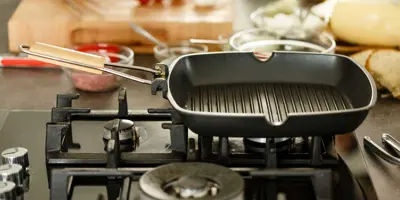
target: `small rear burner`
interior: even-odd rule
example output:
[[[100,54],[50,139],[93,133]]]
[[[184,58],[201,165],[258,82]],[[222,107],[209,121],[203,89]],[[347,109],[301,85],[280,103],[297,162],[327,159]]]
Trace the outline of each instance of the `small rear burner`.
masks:
[[[119,132],[118,130],[119,135],[119,139],[121,142],[134,139],[133,138],[134,132],[134,122],[131,122],[133,121],[123,119],[123,120],[120,121]],[[105,123],[104,128],[104,132],[103,139],[108,140],[112,139],[111,138],[111,131],[114,121],[109,121]]]
[[[121,120],[120,121],[119,130],[118,130],[120,145],[121,151],[126,152],[130,152],[136,149],[136,148],[139,144],[139,136],[137,132],[135,127],[134,122],[133,122],[129,120],[123,119]],[[111,132],[113,125],[114,121],[113,120],[106,122],[104,126],[104,130],[103,139],[105,143],[106,146],[108,141],[111,139]]]
[[[246,152],[253,153],[264,153],[265,151],[265,147],[266,139],[264,138],[245,138],[244,137],[243,142]],[[275,138],[276,150],[277,153],[283,152],[287,152],[292,146],[294,142],[294,138]]]

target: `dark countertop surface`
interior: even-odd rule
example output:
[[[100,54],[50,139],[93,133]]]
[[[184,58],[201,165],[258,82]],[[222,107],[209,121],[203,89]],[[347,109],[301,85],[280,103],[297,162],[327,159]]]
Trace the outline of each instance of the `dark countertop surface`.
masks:
[[[9,110],[48,110],[55,105],[55,98],[57,93],[77,92],[71,86],[68,80],[61,70],[0,69],[0,94],[3,96],[0,99],[0,125],[1,127]],[[373,108],[365,122],[358,129],[355,134],[361,147],[362,154],[357,156],[352,162],[364,163],[360,159],[364,158],[366,162],[368,172],[371,177],[374,186],[379,199],[384,200],[389,200],[400,199],[400,168],[389,164],[374,156],[366,152],[362,146],[362,138],[368,135],[379,144],[381,133],[386,132],[391,134],[400,140],[400,123],[396,123],[400,120],[400,101],[390,99],[378,100],[377,105]],[[123,84],[128,90],[128,96],[130,109],[145,109],[151,107],[166,107],[170,104],[159,96],[151,96],[149,86],[124,80]],[[89,107],[95,109],[117,109],[116,92],[104,93],[86,93],[80,92],[81,95],[80,100],[73,105],[77,107]],[[7,28],[6,23],[8,18],[12,13],[16,6],[18,1],[10,0],[2,0],[0,3],[0,52],[7,52]],[[235,0],[236,6],[240,7],[243,12],[237,12],[235,24],[235,30],[252,27],[248,20],[248,13],[256,8],[258,3],[267,1],[251,1]],[[152,56],[136,56],[135,64],[139,65],[150,66],[155,62]],[[144,76],[142,72],[137,75]],[[1,150],[6,147],[0,147]]]
[[[355,134],[361,147],[362,155],[366,162],[368,171],[379,199],[388,200],[400,199],[400,167],[390,164],[366,151],[363,147],[363,136],[369,136],[378,144],[382,146],[381,141],[381,137],[382,133],[388,133],[399,140],[400,140],[400,122],[399,124],[400,116],[400,101],[391,99],[381,99],[371,111],[368,116],[365,122],[356,130]]]

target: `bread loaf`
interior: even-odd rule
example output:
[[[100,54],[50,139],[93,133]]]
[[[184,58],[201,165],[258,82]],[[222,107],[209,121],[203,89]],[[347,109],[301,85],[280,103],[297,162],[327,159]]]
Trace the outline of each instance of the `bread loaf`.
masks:
[[[390,91],[395,98],[400,99],[400,51],[392,49],[381,49],[373,52],[370,56],[367,62],[366,67],[374,78],[376,82],[377,82],[382,86]]]
[[[369,72],[369,70],[366,66],[368,60],[374,51],[373,49],[368,49],[354,54],[350,56],[357,64],[361,66],[366,68]],[[376,81],[375,81],[377,89],[383,89],[381,85]]]
[[[368,50],[361,51],[350,56],[356,63],[364,67],[366,66],[366,63],[368,59],[373,52],[375,50],[371,49],[366,49]]]
[[[349,1],[339,0],[335,6],[330,20],[330,28],[336,37],[349,43],[362,45],[375,46],[394,47],[400,45],[400,25],[399,21],[400,17],[400,3],[389,2],[386,0],[365,1],[360,0],[356,1]]]

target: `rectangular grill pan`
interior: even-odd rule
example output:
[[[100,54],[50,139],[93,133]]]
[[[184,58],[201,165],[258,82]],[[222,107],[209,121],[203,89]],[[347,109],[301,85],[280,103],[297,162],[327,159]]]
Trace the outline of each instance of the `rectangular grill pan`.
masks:
[[[275,52],[266,62],[260,61],[251,52],[230,52],[226,53],[200,54],[183,56],[173,62],[170,67],[170,75],[168,79],[169,92],[168,97],[173,107],[179,111],[185,123],[192,131],[200,135],[240,137],[286,137],[342,134],[352,132],[361,124],[376,101],[376,88],[373,80],[365,69],[359,66],[348,57],[337,55],[306,53]]]
[[[236,52],[193,54],[180,57],[172,62],[169,67],[163,64],[158,64],[152,69],[138,66],[134,66],[111,63],[106,63],[102,57],[95,57],[49,45],[36,43],[33,49],[28,45],[20,45],[21,51],[39,60],[85,71],[94,70],[110,73],[138,82],[151,85],[151,90],[154,94],[161,87],[163,94],[180,115],[185,125],[195,133],[205,136],[247,137],[287,137],[331,135],[348,133],[354,131],[364,120],[377,99],[377,93],[374,81],[365,69],[359,66],[348,57],[336,55],[312,53],[275,52],[267,56],[259,53],[243,52]],[[110,66],[145,71],[154,74],[155,79],[151,81],[96,65]],[[91,62],[94,58],[96,66]]]
[[[299,84],[238,84],[234,85],[224,85],[204,86],[196,87],[190,94],[186,106],[190,111],[226,113],[241,113],[258,114],[256,113],[266,114],[267,120],[273,123],[279,123],[285,120],[289,113],[319,112],[324,111],[337,111],[351,109],[352,107],[347,98],[341,92],[330,86]]]

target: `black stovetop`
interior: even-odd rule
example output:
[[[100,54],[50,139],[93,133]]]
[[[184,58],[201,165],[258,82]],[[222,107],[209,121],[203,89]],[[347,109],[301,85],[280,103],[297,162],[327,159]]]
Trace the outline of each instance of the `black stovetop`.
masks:
[[[57,96],[57,105],[51,112],[41,111],[16,111],[9,113],[0,133],[0,150],[15,147],[25,147],[29,152],[29,190],[23,195],[24,199],[51,199],[58,200],[77,199],[97,199],[105,197],[116,200],[121,184],[124,199],[138,199],[138,181],[143,177],[150,177],[147,172],[172,163],[194,163],[194,171],[186,170],[187,165],[177,164],[170,165],[162,170],[152,173],[163,179],[155,182],[168,185],[174,181],[170,175],[164,177],[165,173],[177,177],[182,176],[189,177],[199,172],[212,174],[216,170],[231,176],[209,175],[216,178],[213,183],[227,181],[218,190],[222,191],[212,198],[227,194],[243,194],[246,199],[277,199],[277,193],[286,193],[286,200],[299,199],[315,199],[319,200],[342,199],[365,199],[360,188],[343,160],[329,147],[333,141],[333,137],[267,138],[262,142],[240,138],[198,136],[190,131],[181,120],[180,116],[173,109],[149,109],[145,111],[129,111],[126,96],[126,90],[122,89],[119,96],[119,110],[110,111],[76,108],[72,107],[72,100],[79,96],[69,94]],[[118,135],[122,139],[127,130],[136,130],[140,135],[140,145],[133,151],[122,152],[125,145],[124,141],[119,142]],[[244,182],[244,188],[229,187],[230,183],[226,177],[236,176],[235,181]],[[154,188],[168,187],[154,184],[154,177],[147,180],[142,188],[152,185],[150,191],[153,192]],[[120,119],[130,120],[134,127],[127,126]],[[127,178],[132,185],[122,183],[122,177]],[[214,163],[214,167],[201,163]],[[110,126],[103,127],[108,121]],[[132,142],[133,138],[125,141]],[[210,170],[203,170],[204,166]],[[166,193],[162,189],[160,194]],[[122,131],[119,135],[116,130]],[[232,170],[238,172],[232,174]]]
[[[50,112],[44,111],[14,111],[9,114],[0,133],[0,150],[12,147],[19,146],[27,148],[29,152],[30,164],[30,187],[28,192],[24,194],[25,199],[49,199],[49,193],[44,152],[45,146],[46,124],[50,118]],[[96,153],[97,152],[104,152],[104,145],[101,140],[103,133],[103,128],[104,122],[100,121],[95,122],[91,121],[79,121],[73,123],[74,141],[79,141],[81,148],[79,151]],[[142,141],[140,146],[136,152],[169,153],[168,146],[170,142],[169,134],[167,130],[161,128],[161,122],[138,122],[135,124],[146,127],[147,133],[143,135]],[[356,196],[360,197],[358,189],[347,168],[344,163],[340,161],[340,165],[337,167],[340,172],[340,183],[338,187],[335,186],[335,199],[342,199],[344,196],[347,199],[358,199]],[[72,199],[98,199],[99,193],[103,193],[106,197],[106,187],[82,186],[74,188],[74,194]],[[305,199],[300,197],[302,192],[306,196],[308,196],[307,189],[296,186],[290,189],[290,193],[293,199]],[[235,150],[240,151],[242,147],[239,144],[241,140],[233,140],[232,144],[237,146]],[[137,184],[133,183],[132,191],[137,191]],[[193,133],[189,133],[190,136],[197,137]],[[130,199],[135,199],[133,194]]]

